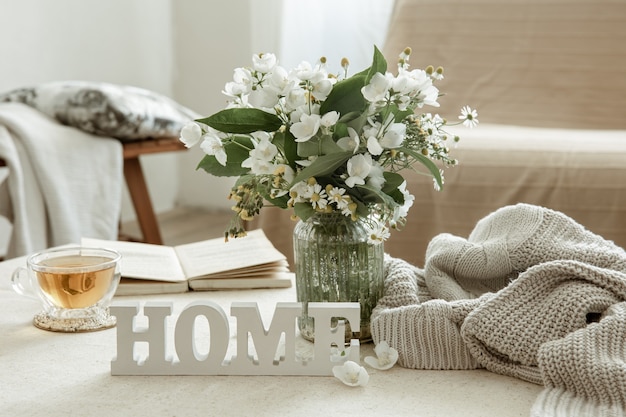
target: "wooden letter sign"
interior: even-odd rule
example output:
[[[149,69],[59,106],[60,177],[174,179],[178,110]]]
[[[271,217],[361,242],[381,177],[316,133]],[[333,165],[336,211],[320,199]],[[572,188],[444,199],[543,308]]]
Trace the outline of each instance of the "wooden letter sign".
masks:
[[[231,316],[236,317],[236,354],[228,355],[230,334],[229,321],[221,307],[210,300],[188,304],[176,319],[173,329],[168,329],[167,318],[172,315],[172,303],[148,302],[142,309],[148,325],[140,329],[136,324],[140,311],[139,303],[116,304],[109,309],[117,318],[117,357],[111,361],[111,375],[310,375],[323,376],[332,375],[332,367],[348,360],[360,363],[360,347],[358,339],[353,339],[346,355],[332,355],[333,347],[343,350],[345,334],[345,321],[349,322],[352,329],[360,329],[360,307],[358,303],[308,303],[308,314],[315,319],[315,341],[312,347],[312,357],[303,358],[297,355],[296,342],[296,321],[302,311],[301,303],[277,303],[270,326],[265,328],[256,302],[236,302],[231,305]],[[196,335],[197,317],[209,325],[209,335],[201,338]],[[197,347],[199,341],[208,344],[208,354],[200,353]],[[142,355],[137,350],[142,343],[149,353]],[[331,318],[341,318],[336,326],[331,327]],[[249,354],[251,341],[256,355]],[[171,341],[173,335],[173,348]]]

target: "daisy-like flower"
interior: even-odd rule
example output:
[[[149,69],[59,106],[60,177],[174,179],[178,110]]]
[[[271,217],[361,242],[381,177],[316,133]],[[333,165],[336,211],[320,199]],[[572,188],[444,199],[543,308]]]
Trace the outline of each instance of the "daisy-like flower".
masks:
[[[369,231],[368,238],[368,243],[374,245],[385,241],[390,237],[390,233],[388,228],[383,224],[377,222],[376,226]]]
[[[338,208],[342,208],[349,203],[349,197],[344,195],[346,190],[344,188],[334,187],[330,184],[327,188],[327,193],[329,201],[336,204]]]
[[[318,209],[322,210],[326,207],[328,203],[326,191],[322,188],[320,184],[313,184],[312,187],[312,192],[310,196],[310,200],[312,205],[314,209]]]
[[[468,106],[464,106],[461,110],[461,115],[458,116],[459,119],[462,120],[462,124],[467,127],[472,128],[478,126],[479,122],[477,118],[478,114],[476,110],[472,109]]]
[[[365,363],[375,369],[382,370],[387,370],[394,366],[398,359],[398,352],[395,348],[390,347],[386,341],[380,341],[374,349],[374,351],[377,357],[369,356],[364,358]]]
[[[364,386],[368,383],[369,379],[369,375],[364,367],[361,366],[355,362],[351,361],[347,361],[342,365],[334,366],[332,369],[333,375],[343,383],[346,385],[354,387],[359,386]]]

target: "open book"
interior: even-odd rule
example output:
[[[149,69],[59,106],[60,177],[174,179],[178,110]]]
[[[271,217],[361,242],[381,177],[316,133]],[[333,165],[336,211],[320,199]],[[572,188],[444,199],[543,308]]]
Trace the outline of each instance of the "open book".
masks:
[[[81,239],[82,245],[86,246],[110,248],[117,251],[122,255],[121,268],[122,279],[115,295],[130,295],[186,292],[192,290],[244,289],[290,287],[293,279],[285,256],[274,247],[261,229],[250,231],[245,238],[230,239],[227,243],[223,238],[219,238],[175,246],[165,246],[135,242],[116,241],[86,238]]]

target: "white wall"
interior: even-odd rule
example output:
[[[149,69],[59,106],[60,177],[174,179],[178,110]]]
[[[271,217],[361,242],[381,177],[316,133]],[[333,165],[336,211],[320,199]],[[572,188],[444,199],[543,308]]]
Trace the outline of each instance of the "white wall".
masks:
[[[286,67],[293,67],[302,60],[314,61],[322,55],[328,56],[330,65],[337,65],[340,57],[347,56],[353,63],[355,72],[368,66],[373,43],[382,44],[393,0],[319,0],[312,2],[297,0],[46,0],[0,0],[0,91],[52,80],[74,79],[93,80],[140,86],[167,95],[203,115],[208,115],[223,108],[226,99],[221,93],[225,83],[231,79],[234,68],[249,65],[254,52],[275,52]],[[156,212],[168,210],[176,205],[199,206],[210,208],[228,208],[230,204],[226,197],[234,179],[219,179],[194,169],[203,156],[198,148],[187,152],[141,157]],[[122,213],[123,221],[135,218],[126,193]],[[6,224],[0,218],[0,255],[8,233]]]
[[[11,89],[47,81],[70,79],[97,80],[143,87],[168,95],[172,95],[173,59],[171,0],[108,0],[104,1],[86,0],[0,0],[0,91],[6,91]],[[172,206],[177,194],[178,182],[176,178],[177,165],[175,157],[164,158],[160,157],[145,158],[156,209],[166,209]],[[9,232],[8,223],[0,218],[0,254],[4,252]],[[122,214],[124,219],[135,217],[126,194]]]

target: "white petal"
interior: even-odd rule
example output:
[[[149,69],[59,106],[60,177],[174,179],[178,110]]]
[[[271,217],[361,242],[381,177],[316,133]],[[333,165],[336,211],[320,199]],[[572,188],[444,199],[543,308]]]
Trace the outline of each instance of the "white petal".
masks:
[[[190,122],[184,126],[181,130],[180,137],[181,142],[188,148],[189,148],[197,144],[200,140],[202,136],[202,130],[200,126],[195,122]]]
[[[389,369],[394,366],[398,359],[398,354],[397,350],[389,346],[386,341],[382,341],[375,347],[374,351],[378,357],[369,356],[364,359],[365,363],[375,369],[381,370],[385,370]]]
[[[343,383],[349,386],[364,386],[368,383],[369,379],[369,375],[363,367],[352,361],[347,361],[342,365],[338,366],[334,366],[332,369],[333,375]]]

